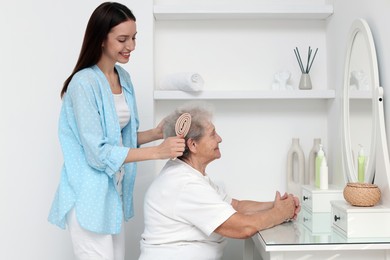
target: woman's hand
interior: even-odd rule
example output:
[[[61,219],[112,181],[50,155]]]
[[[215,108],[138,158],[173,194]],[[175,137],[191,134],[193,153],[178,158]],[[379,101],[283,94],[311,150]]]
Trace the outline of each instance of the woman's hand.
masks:
[[[155,132],[158,137],[158,139],[162,139],[163,137],[163,128],[165,123],[165,119],[163,119],[157,126],[156,125]]]
[[[142,145],[150,142],[158,140],[163,139],[163,127],[165,123],[165,121],[164,119],[154,128],[146,131],[142,131],[138,132],[137,141],[138,141],[137,145]]]
[[[286,193],[282,196],[281,197],[280,192],[277,191],[275,196],[274,205],[273,209],[274,209],[276,213],[275,217],[279,219],[278,223],[282,223],[289,220],[296,218],[296,202],[293,195],[291,194],[286,194]]]
[[[294,215],[292,219],[296,220],[299,212],[300,212],[301,208],[300,202],[298,197],[297,197],[292,194],[283,193],[285,194],[282,196],[281,197],[282,200],[288,198],[290,196],[292,196],[295,206],[295,208]]]
[[[296,220],[299,213],[301,209],[301,207],[300,202],[298,197],[294,196],[293,197],[295,204],[295,210],[293,219]]]
[[[159,158],[162,159],[174,158],[182,156],[185,149],[185,140],[183,137],[175,136],[173,137],[169,137],[162,142],[157,148],[158,148]]]

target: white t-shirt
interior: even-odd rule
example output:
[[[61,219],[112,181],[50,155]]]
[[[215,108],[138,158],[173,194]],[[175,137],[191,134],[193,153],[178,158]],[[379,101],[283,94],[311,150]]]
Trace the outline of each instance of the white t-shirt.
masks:
[[[113,94],[114,98],[115,106],[121,130],[129,123],[131,114],[124,94],[122,89],[122,92],[119,94]],[[115,180],[116,188],[119,194],[122,195],[122,182],[124,174],[124,169],[122,166],[120,170],[115,175]],[[120,144],[122,147],[122,136],[120,140]]]
[[[130,120],[131,113],[130,112],[129,107],[126,100],[122,90],[122,92],[119,94],[113,94],[114,98],[115,106],[118,117],[119,122],[121,130],[127,125]]]
[[[168,161],[160,174],[151,185],[146,193],[144,205],[145,231],[142,235],[140,259],[145,260],[154,259],[187,260],[191,259],[202,260],[213,260],[221,258],[225,242],[224,238],[213,231],[236,212],[231,205],[232,199],[206,176],[182,161],[178,159]]]

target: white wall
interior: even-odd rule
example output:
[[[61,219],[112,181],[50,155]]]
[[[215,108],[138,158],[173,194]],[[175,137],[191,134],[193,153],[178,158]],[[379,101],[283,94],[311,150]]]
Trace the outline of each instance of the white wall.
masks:
[[[312,48],[320,48],[311,72],[312,83],[315,89],[327,89],[325,22],[314,20],[299,20],[289,21],[288,20],[238,20],[196,21],[157,21],[155,28],[155,75],[157,84],[166,74],[183,71],[194,71],[200,73],[205,81],[204,90],[270,90],[275,73],[281,70],[287,70],[292,73],[289,83],[297,89],[301,73],[293,51],[297,45],[305,58],[309,44]],[[208,171],[214,178],[224,182],[229,193],[236,198],[263,200],[273,200],[275,190],[285,191],[286,157],[292,138],[300,138],[300,142],[307,156],[313,144],[313,138],[322,138],[323,144],[327,143],[327,105],[325,100],[263,100],[240,100],[206,101],[215,106],[215,120],[216,128],[223,140],[221,147],[222,158],[209,166]],[[160,119],[182,102],[169,101],[156,101],[156,118]],[[264,186],[264,180],[272,181]]]
[[[45,260],[54,259],[73,259],[68,232],[48,223],[47,217],[54,194],[59,181],[62,158],[57,136],[57,123],[61,102],[59,95],[63,82],[70,73],[77,59],[86,25],[92,11],[103,1],[52,0],[1,1],[0,6],[0,75],[2,92],[0,96],[1,139],[0,174],[0,203],[2,210],[0,221],[2,236],[2,243],[0,251],[0,259],[18,260],[23,259]],[[153,31],[152,0],[135,1],[129,0],[124,2],[137,16],[137,47],[129,64],[125,66],[131,72],[136,90],[142,129],[153,127],[153,104],[152,95],[153,75],[152,70],[153,56],[152,39]],[[139,241],[143,226],[141,203],[144,190],[154,176],[154,164],[150,162],[139,163],[139,173],[135,192],[136,216],[127,226],[127,259],[136,259],[139,254]]]
[[[0,252],[0,259],[14,260],[25,259],[43,260],[56,259],[72,259],[71,245],[67,232],[49,224],[46,219],[59,178],[62,159],[57,137],[57,122],[60,105],[59,93],[63,82],[72,69],[77,58],[86,24],[90,14],[101,1],[18,0],[0,2],[0,78],[2,93],[0,97],[1,139],[0,170],[0,204],[2,208],[0,219],[3,240]],[[230,103],[216,102],[216,125],[224,140],[221,146],[224,157],[209,168],[210,173],[222,168],[224,172],[213,173],[218,180],[226,182],[227,187],[238,197],[244,188],[252,198],[271,199],[268,191],[276,187],[283,187],[283,168],[274,171],[272,167],[260,164],[260,160],[271,158],[277,164],[284,165],[285,155],[268,148],[272,142],[276,142],[279,151],[287,151],[291,137],[306,134],[301,128],[283,129],[283,112],[277,104],[259,104],[251,101],[246,104],[251,112],[242,116],[238,112],[242,103],[235,101]],[[390,68],[390,50],[384,46],[390,46],[390,36],[388,32],[388,12],[390,4],[387,0],[346,0],[340,1],[328,0],[334,4],[335,12],[329,22],[327,32],[327,56],[328,86],[337,90],[336,95],[340,96],[347,33],[353,18],[362,17],[367,20],[373,32],[377,50],[381,82],[385,90],[385,106],[388,119],[390,112],[386,100],[390,95],[386,89],[390,84],[388,72]],[[153,38],[152,0],[131,0],[124,2],[135,12],[138,22],[137,48],[129,65],[124,66],[131,72],[136,89],[142,129],[150,128],[154,125],[153,78]],[[143,194],[155,174],[154,163],[141,163],[136,186],[136,216],[127,226],[128,259],[137,259],[139,237],[143,227],[141,206]],[[329,154],[332,158],[333,171],[340,171],[339,99],[331,103],[331,115],[325,129],[317,132],[319,136],[327,136],[329,140]],[[261,136],[257,131],[249,139],[235,133],[246,120],[259,122],[255,130],[264,132]],[[229,173],[236,154],[241,154],[251,170],[236,175]],[[320,104],[318,111],[292,118],[298,126],[308,119],[317,120],[311,116],[323,113],[325,104]],[[258,172],[267,172],[259,182],[245,182],[249,176]],[[310,149],[314,135],[308,137],[304,144],[306,152]],[[168,112],[169,108],[163,107],[155,113],[157,118]],[[301,111],[302,107],[286,103],[292,106],[291,116]],[[275,128],[268,125],[259,126],[266,119],[272,118]],[[283,131],[283,140],[274,135],[274,128]],[[242,181],[243,188],[231,184],[237,180]],[[269,186],[269,172],[275,177]],[[263,111],[264,106],[268,106],[268,111]],[[176,105],[182,102],[175,102],[171,105]],[[238,121],[232,124],[232,118]]]

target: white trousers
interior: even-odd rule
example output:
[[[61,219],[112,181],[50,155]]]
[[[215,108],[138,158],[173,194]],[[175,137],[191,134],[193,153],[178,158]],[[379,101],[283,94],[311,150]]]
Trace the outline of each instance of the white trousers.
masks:
[[[122,227],[120,233],[116,235],[104,234],[100,234],[83,229],[79,224],[77,220],[75,210],[73,209],[68,213],[67,222],[68,228],[70,232],[74,253],[77,260],[125,260],[125,238],[124,223],[122,223]]]

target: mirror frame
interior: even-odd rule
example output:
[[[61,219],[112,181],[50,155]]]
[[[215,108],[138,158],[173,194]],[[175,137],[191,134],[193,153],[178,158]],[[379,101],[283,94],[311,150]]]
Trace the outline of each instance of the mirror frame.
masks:
[[[349,35],[346,59],[345,59],[343,94],[343,114],[342,112],[343,120],[342,142],[343,148],[343,161],[345,180],[348,182],[358,182],[357,173],[357,169],[353,161],[357,161],[352,154],[350,128],[350,103],[350,64],[352,51],[356,37],[360,33],[363,37],[367,48],[370,65],[370,75],[369,82],[371,89],[372,113],[372,121],[371,144],[368,163],[366,167],[365,176],[365,182],[373,183],[375,175],[375,160],[377,141],[377,122],[378,118],[376,104],[374,99],[376,90],[379,85],[379,77],[378,66],[374,42],[371,31],[367,23],[364,19],[358,19],[353,22]]]

